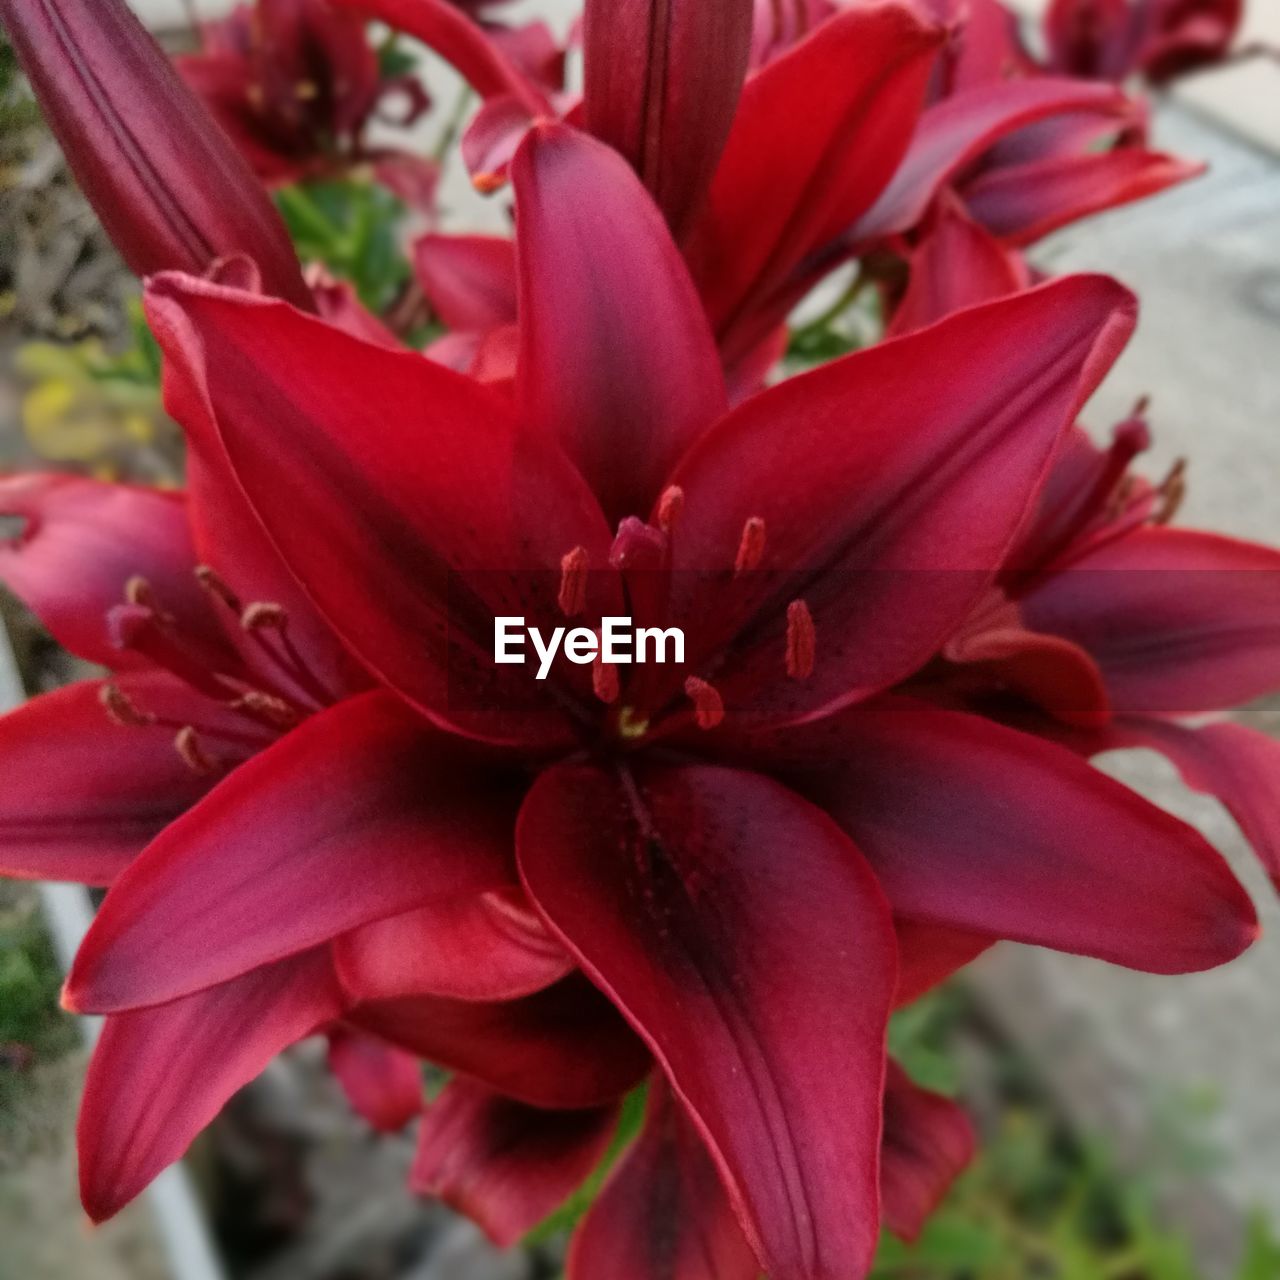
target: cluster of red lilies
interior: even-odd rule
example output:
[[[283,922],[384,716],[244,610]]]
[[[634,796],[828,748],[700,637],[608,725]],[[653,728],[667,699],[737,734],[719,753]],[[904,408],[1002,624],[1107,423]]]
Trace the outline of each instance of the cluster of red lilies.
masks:
[[[1130,337],[1137,301],[1104,276],[1042,280],[1023,252],[1052,229],[1192,177],[1197,168],[1149,148],[1146,105],[1118,82],[1140,72],[1154,81],[1227,55],[1240,15],[1234,0],[1057,0],[1039,61],[995,0],[588,0],[581,30],[584,92],[565,90],[565,53],[544,28],[507,28],[500,7],[417,0],[258,0],[175,70],[119,0],[0,0],[0,13],[79,180],[145,289],[147,317],[164,354],[164,401],[190,444],[184,493],[30,473],[0,480],[0,509],[24,526],[0,551],[2,577],[65,646],[108,674],[35,699],[0,722],[0,864],[8,874],[111,886],[65,987],[70,1009],[109,1015],[89,1073],[79,1132],[83,1203],[100,1220],[134,1197],[274,1054],[320,1030],[356,1107],[383,1129],[420,1117],[414,1184],[458,1204],[502,1244],[516,1241],[580,1185],[609,1147],[623,1097],[647,1081],[647,1117],[575,1236],[568,1268],[580,1280],[855,1280],[867,1272],[881,1224],[910,1237],[972,1154],[973,1133],[956,1104],[918,1088],[885,1054],[888,1016],[1003,938],[1171,975],[1226,963],[1255,938],[1255,910],[1223,859],[1196,831],[1092,767],[1090,756],[1121,746],[1152,746],[1230,809],[1268,868],[1280,875],[1280,745],[1237,723],[1188,721],[1280,688],[1280,552],[1173,525],[1182,474],[1151,483],[1131,468],[1149,438],[1141,410],[1096,446],[1076,417]],[[459,69],[483,101],[461,144],[479,186],[514,198],[515,238],[429,234],[414,247],[420,286],[449,332],[424,352],[408,349],[346,291],[310,285],[262,183],[380,159],[363,132],[388,89],[364,35],[367,16],[424,41]],[[492,661],[493,617],[514,614],[548,627],[620,614],[685,631],[684,663],[623,669],[556,662],[547,681]],[[779,381],[789,313],[825,276],[855,260],[886,314],[885,341]],[[454,1073],[441,1097],[422,1110],[419,1058]]]

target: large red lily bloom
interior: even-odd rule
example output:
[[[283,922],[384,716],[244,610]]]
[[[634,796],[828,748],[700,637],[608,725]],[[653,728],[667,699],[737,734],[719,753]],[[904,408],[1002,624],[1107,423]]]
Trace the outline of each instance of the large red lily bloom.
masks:
[[[1233,814],[1273,881],[1280,881],[1280,825],[1276,805],[1280,745],[1247,726],[1224,722],[1193,728],[1185,719],[1235,707],[1280,688],[1280,553],[1273,548],[1169,524],[1183,491],[1180,466],[1157,488],[1128,473],[1131,462],[1148,444],[1147,424],[1138,416],[1118,427],[1111,448],[1101,451],[1077,430],[1054,470],[1037,514],[1013,554],[1009,569],[946,649],[947,663],[936,670],[946,687],[980,703],[999,691],[997,713],[1089,753],[1142,745],[1167,754],[1193,788],[1217,796]]]
[[[884,1027],[891,1007],[972,954],[972,940],[1001,935],[1168,973],[1222,963],[1250,942],[1252,908],[1221,860],[1196,833],[1088,767],[1069,749],[976,716],[893,695],[965,621],[1006,559],[1071,420],[1126,338],[1133,301],[1104,279],[1066,279],[834,364],[728,409],[712,332],[661,215],[617,153],[567,129],[543,125],[515,157],[522,348],[513,401],[421,358],[366,345],[274,300],[178,276],[160,277],[149,290],[149,314],[166,354],[166,401],[203,456],[233,475],[272,543],[336,633],[389,690],[334,705],[241,767],[130,864],[109,894],[67,985],[75,1006],[142,1017],[243,980],[272,1000],[269,975],[327,946],[342,975],[364,962],[369,983],[410,934],[380,925],[419,899],[421,937],[450,937],[457,890],[501,889],[485,877],[500,842],[547,931],[641,1038],[662,1071],[647,1130],[575,1246],[575,1274],[598,1275],[640,1227],[618,1207],[625,1197],[655,1213],[681,1187],[687,1200],[666,1258],[628,1252],[644,1276],[711,1241],[728,1274],[835,1280],[865,1274],[877,1233],[881,1187],[899,1223],[926,1208],[938,1174],[963,1157],[964,1133],[938,1124],[940,1148],[902,1140],[879,1162],[886,1117]],[[486,1002],[391,994],[355,1010],[355,1020],[536,1109],[608,1106],[639,1065],[576,977],[512,999],[509,975],[495,972]],[[558,665],[546,683],[491,661],[493,616],[521,612],[536,626],[623,610],[686,630],[686,662],[636,671]],[[892,1087],[894,1122],[932,1107]],[[421,1160],[423,1183],[448,1182],[429,1146]],[[427,789],[430,817],[409,826],[404,809]],[[490,1108],[458,1101],[459,1113],[490,1124]],[[555,1135],[524,1117],[532,1149]],[[501,1027],[506,1068],[484,1054]],[[598,1143],[598,1125],[581,1120],[582,1142]],[[561,1145],[555,1168],[582,1168]],[[358,948],[333,943],[369,927]]]
[[[176,60],[179,71],[265,182],[278,183],[331,174],[372,156],[365,143],[366,128],[387,97],[405,94],[408,104],[400,123],[409,124],[430,104],[419,81],[411,75],[384,79],[364,21],[321,0],[255,0],[254,5],[240,4],[225,19],[202,26],[202,51]]]
[[[46,695],[0,721],[0,756],[13,783],[0,814],[5,874],[108,883],[118,878],[153,834],[218,786],[229,771],[332,702],[323,680],[351,694],[364,686],[286,579],[267,546],[245,529],[232,535],[233,494],[211,503],[206,485],[189,497],[65,477],[29,477],[0,481],[0,509],[29,523],[0,553],[0,572],[73,652],[116,668],[114,675]],[[337,940],[331,964],[310,952],[304,962],[275,964],[148,1012],[111,1015],[93,1063],[80,1126],[85,1205],[97,1219],[109,1215],[183,1148],[232,1090],[253,1075],[273,1052],[327,1024],[330,1065],[358,1110],[379,1129],[401,1128],[422,1106],[416,1057],[356,1028],[367,1023],[418,1050],[424,1032],[405,1027],[441,1021],[451,1006],[385,1003],[425,994],[494,1001],[547,987],[565,974],[569,962],[511,890],[470,903],[458,900],[384,920]],[[442,1103],[423,1127],[415,1183],[469,1208],[497,1239],[509,1244],[556,1205],[596,1163],[617,1112],[611,1104],[579,1113],[541,1111],[471,1084],[457,1084],[449,1095],[487,1099],[458,1118]],[[970,1152],[964,1118],[939,1099],[930,1105],[886,1111],[886,1212],[897,1230],[911,1233]],[[136,629],[143,612],[161,631],[145,652],[120,647],[120,614],[129,608]],[[523,1075],[530,1071],[527,1047],[500,1019],[490,1034]],[[232,580],[275,597],[244,604],[198,553],[234,571]],[[939,1146],[931,1133],[941,1113],[953,1138]],[[342,802],[354,809],[361,803],[349,774]],[[450,1055],[437,1024],[432,1056]],[[463,1065],[485,1072],[474,1047]],[[227,1036],[236,1038],[238,1053],[227,1056]],[[486,1132],[494,1149],[474,1146]]]

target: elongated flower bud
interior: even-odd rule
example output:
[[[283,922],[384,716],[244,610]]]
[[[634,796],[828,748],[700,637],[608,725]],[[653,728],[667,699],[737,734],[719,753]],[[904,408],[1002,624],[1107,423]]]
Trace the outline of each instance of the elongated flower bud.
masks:
[[[703,199],[728,135],[747,68],[754,9],[750,0],[588,0],[585,11],[585,111],[588,130],[620,151],[632,164],[679,237]]]
[[[129,267],[141,276],[172,268],[200,275],[217,258],[241,252],[257,262],[266,292],[310,309],[310,296],[284,225],[262,186],[123,0],[0,0],[0,16],[49,122],[78,181]]]

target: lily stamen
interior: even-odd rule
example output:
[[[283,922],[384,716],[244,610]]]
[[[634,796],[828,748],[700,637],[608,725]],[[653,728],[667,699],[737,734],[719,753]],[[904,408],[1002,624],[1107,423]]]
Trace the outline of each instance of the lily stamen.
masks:
[[[684,691],[693,703],[696,723],[700,729],[709,730],[718,726],[725,719],[725,710],[723,700],[717,689],[710,683],[696,676],[689,676],[684,683]]]
[[[148,727],[156,724],[157,718],[154,714],[141,710],[118,686],[108,683],[101,687],[98,694],[99,701],[111,721],[124,727]]]
[[[561,611],[567,618],[582,613],[586,604],[589,564],[588,551],[579,545],[564,555],[561,561],[561,578],[558,595],[558,604]]]
[[[1172,521],[1184,501],[1187,490],[1186,474],[1187,470],[1187,458],[1179,458],[1174,463],[1169,472],[1158,488],[1160,503],[1152,515],[1152,522],[1157,525],[1163,525]]]
[[[592,668],[592,681],[594,694],[603,704],[610,705],[616,702],[620,694],[620,681],[616,664],[605,663],[598,657]]]
[[[816,654],[816,633],[811,613],[805,601],[798,599],[791,602],[787,607],[786,670],[791,679],[806,679],[813,673]]]
[[[744,524],[735,560],[734,571],[737,576],[758,568],[763,559],[766,546],[766,527],[763,518],[752,516]]]
[[[213,671],[183,647],[179,638],[170,633],[162,624],[161,617],[154,609],[138,604],[126,604],[112,608],[107,615],[108,630],[115,648],[137,652],[167,670],[197,691],[213,699],[224,702],[233,700],[240,691],[222,676]]]
[[[244,607],[240,599],[232,590],[222,577],[209,565],[200,565],[195,568],[194,573],[200,586],[208,593],[238,616],[242,615]]]
[[[285,729],[293,727],[300,722],[301,716],[298,710],[282,699],[258,690],[249,690],[232,704],[232,709],[246,714],[273,728]]]
[[[220,766],[204,750],[196,730],[190,726],[184,726],[177,734],[174,740],[174,747],[184,764],[196,774],[205,775],[216,772]]]
[[[684,504],[684,492],[681,487],[673,485],[665,489],[659,500],[657,516],[658,528],[669,536],[682,514]]]
[[[301,687],[319,705],[327,705],[334,701],[334,697],[308,665],[294,644],[289,634],[289,613],[281,604],[270,601],[258,601],[249,604],[239,611],[241,628],[253,637],[263,655],[286,680]],[[273,636],[280,646],[279,650],[268,642],[268,636]]]

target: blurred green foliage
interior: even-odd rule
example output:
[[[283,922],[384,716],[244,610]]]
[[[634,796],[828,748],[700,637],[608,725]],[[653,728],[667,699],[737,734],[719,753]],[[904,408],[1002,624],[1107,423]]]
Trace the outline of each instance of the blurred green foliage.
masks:
[[[0,883],[0,1124],[20,1094],[26,1072],[36,1063],[54,1058],[74,1047],[78,1037],[73,1020],[59,1009],[60,972],[38,910],[38,897],[30,886]]]
[[[365,307],[379,315],[393,304],[410,275],[409,264],[400,244],[400,227],[405,214],[405,205],[386,189],[374,183],[353,179],[291,185],[276,192],[276,200],[303,262],[322,262],[337,278],[351,282]]]
[[[957,1043],[961,1036],[977,1037],[997,1115],[988,1119],[978,1157],[911,1246],[885,1234],[871,1280],[1204,1280],[1185,1239],[1157,1207],[1163,1186],[1157,1169],[1140,1176],[1121,1170],[1107,1144],[1096,1136],[1075,1134],[1059,1115],[1025,1060],[991,1038],[962,983],[952,983],[895,1015],[890,1031],[890,1048],[920,1085],[951,1095],[958,1089]],[[1207,1159],[1203,1130],[1208,1100],[1202,1096],[1161,1108],[1153,1126],[1161,1148],[1160,1170],[1203,1171]],[[1250,1222],[1237,1280],[1280,1280],[1280,1243],[1262,1218]]]
[[[0,35],[0,138],[6,139],[15,132],[23,132],[39,120],[39,111],[22,78],[16,56],[11,45]]]

